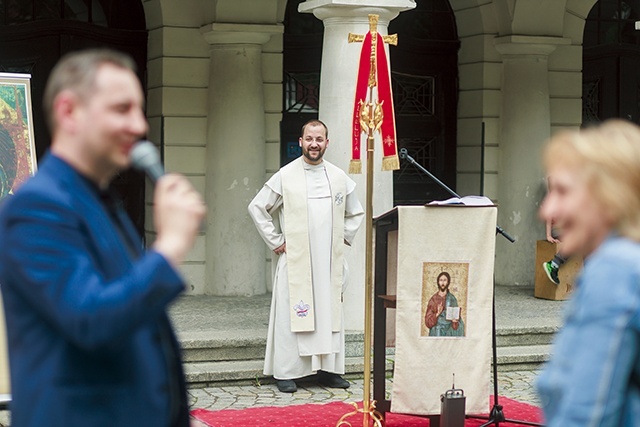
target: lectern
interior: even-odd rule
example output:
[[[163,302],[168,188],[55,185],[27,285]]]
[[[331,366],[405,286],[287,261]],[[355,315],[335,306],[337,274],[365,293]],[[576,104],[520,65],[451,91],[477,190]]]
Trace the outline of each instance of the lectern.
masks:
[[[400,206],[374,219],[375,237],[374,363],[373,390],[378,410],[425,416],[439,415],[440,409],[440,395],[451,388],[454,374],[456,388],[464,389],[467,399],[467,413],[485,413],[489,405],[489,391],[491,348],[491,321],[497,208],[493,206],[448,206]],[[392,400],[386,399],[385,380],[386,346],[394,332],[396,349]],[[395,328],[388,328],[388,309],[396,308]]]

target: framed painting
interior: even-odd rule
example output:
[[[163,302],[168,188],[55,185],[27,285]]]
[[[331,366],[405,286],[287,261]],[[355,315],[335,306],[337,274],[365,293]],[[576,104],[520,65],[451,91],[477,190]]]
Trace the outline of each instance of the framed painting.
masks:
[[[469,266],[468,262],[453,263],[445,262],[424,262],[422,272],[422,304],[423,322],[421,322],[421,337],[465,337],[466,324]]]
[[[36,171],[36,157],[33,124],[30,83],[30,75],[25,74],[0,73],[0,201],[10,195]]]

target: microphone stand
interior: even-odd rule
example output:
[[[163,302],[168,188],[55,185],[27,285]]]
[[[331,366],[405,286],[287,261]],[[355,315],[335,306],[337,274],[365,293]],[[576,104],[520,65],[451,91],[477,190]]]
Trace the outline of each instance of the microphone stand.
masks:
[[[461,197],[444,183],[416,161],[413,157],[409,155],[406,148],[402,148],[399,153],[400,158],[408,161],[413,165],[417,167],[420,171],[424,173],[442,188],[454,197],[461,198]],[[515,243],[515,239],[506,232],[498,225],[496,227],[496,234],[500,234],[512,243]]]
[[[492,352],[493,358],[492,362],[493,372],[494,404],[488,417],[479,415],[466,415],[466,418],[487,419],[488,421],[479,427],[485,427],[493,424],[498,427],[500,423],[507,422],[517,424],[535,426],[543,426],[543,424],[533,422],[509,419],[504,416],[503,406],[499,404],[497,364],[496,312],[495,293],[495,277],[494,275],[493,290],[492,325]],[[409,155],[406,148],[402,148],[399,153],[400,158],[407,161],[416,167],[430,178],[442,188],[454,197],[460,198],[460,196],[416,161],[413,157]],[[499,234],[506,238],[510,243],[515,243],[515,239],[506,232],[498,225],[496,225],[496,235]]]

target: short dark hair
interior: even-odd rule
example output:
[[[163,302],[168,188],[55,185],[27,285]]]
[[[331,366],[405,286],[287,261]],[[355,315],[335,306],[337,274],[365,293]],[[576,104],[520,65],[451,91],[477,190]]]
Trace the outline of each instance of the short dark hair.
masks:
[[[313,119],[308,121],[302,126],[301,131],[301,138],[304,134],[305,130],[308,125],[315,126],[316,126],[320,125],[324,127],[325,131],[325,138],[329,139],[328,138],[328,129],[325,123],[318,119]]]
[[[136,65],[132,58],[126,54],[114,50],[101,48],[77,51],[66,54],[56,65],[51,72],[48,79],[43,98],[43,106],[46,120],[52,134],[56,126],[53,110],[53,105],[56,97],[64,90],[70,90],[77,94],[81,99],[86,100],[90,93],[94,88],[98,69],[105,63],[136,72]]]

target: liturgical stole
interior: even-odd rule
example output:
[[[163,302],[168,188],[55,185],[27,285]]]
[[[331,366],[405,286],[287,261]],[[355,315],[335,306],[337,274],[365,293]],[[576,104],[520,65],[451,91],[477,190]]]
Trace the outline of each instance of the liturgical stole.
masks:
[[[303,165],[304,160],[301,156],[281,169],[285,228],[284,232],[285,236],[289,287],[289,306],[292,332],[310,332],[315,330],[315,315],[310,248],[308,228],[309,221],[308,214],[306,177]],[[331,267],[331,284],[332,328],[334,332],[340,331],[342,319],[342,294],[344,255],[344,219],[346,199],[346,175],[342,170],[324,160],[323,162],[331,191],[332,208]]]

